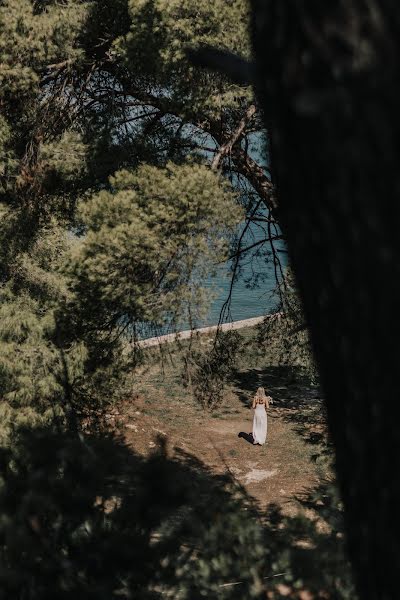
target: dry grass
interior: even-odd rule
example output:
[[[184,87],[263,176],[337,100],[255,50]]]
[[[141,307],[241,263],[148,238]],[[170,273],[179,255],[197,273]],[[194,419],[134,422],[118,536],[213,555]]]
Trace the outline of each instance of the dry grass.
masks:
[[[292,370],[273,364],[273,357],[266,357],[265,351],[255,345],[255,329],[240,331],[244,341],[244,348],[231,381],[225,392],[222,403],[213,412],[206,412],[195,402],[191,389],[183,384],[183,360],[189,342],[170,344],[162,349],[152,348],[146,352],[145,365],[133,375],[133,396],[118,408],[114,417],[123,429],[127,439],[133,448],[143,454],[149,453],[155,447],[157,435],[167,438],[170,447],[192,454],[216,473],[229,471],[262,506],[273,502],[292,510],[298,496],[317,484],[321,476],[327,476],[315,460],[326,439],[322,404],[317,388],[298,378]],[[267,444],[263,447],[251,445],[240,433],[248,434],[252,428],[251,396],[259,385],[263,385],[276,401],[269,412]],[[213,341],[212,336],[204,335],[192,342],[198,348],[208,349]]]

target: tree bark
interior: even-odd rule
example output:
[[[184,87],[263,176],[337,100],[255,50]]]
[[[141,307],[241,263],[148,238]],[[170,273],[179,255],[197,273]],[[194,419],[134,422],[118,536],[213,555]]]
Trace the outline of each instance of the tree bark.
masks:
[[[399,73],[400,5],[393,0],[332,0],[328,3],[309,1],[253,0],[252,30],[256,69],[257,92],[270,136],[273,175],[277,188],[280,222],[283,227],[310,329],[327,401],[330,429],[336,448],[337,469],[345,506],[348,542],[360,598],[367,600],[398,599],[398,574],[400,570],[400,430],[394,414],[399,403],[400,321],[397,315],[400,304],[400,81]]]

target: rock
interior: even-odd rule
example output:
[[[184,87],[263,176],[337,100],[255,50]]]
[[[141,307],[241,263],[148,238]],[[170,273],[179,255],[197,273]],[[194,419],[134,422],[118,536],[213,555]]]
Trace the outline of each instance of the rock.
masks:
[[[138,427],[134,424],[127,423],[125,426],[126,428],[131,429],[137,432],[138,431]]]
[[[164,436],[167,436],[167,434],[163,431],[157,428],[153,427],[152,428],[153,430],[160,434]]]

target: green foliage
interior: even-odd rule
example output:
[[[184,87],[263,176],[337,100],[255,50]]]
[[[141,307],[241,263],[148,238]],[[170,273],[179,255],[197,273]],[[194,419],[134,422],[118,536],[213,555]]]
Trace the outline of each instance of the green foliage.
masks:
[[[227,384],[236,364],[237,357],[242,347],[243,342],[241,336],[235,331],[230,331],[218,334],[212,347],[209,351],[198,352],[193,352],[191,358],[191,363],[195,366],[191,376],[191,381],[193,388],[195,398],[204,408],[213,409],[222,401],[224,391]]]
[[[57,80],[57,69],[66,69],[70,63],[79,63],[83,51],[76,42],[87,13],[85,3],[77,1],[38,3],[27,0],[5,0],[0,7],[0,103],[1,107],[0,134],[0,195],[4,194],[5,201],[35,213],[36,221],[39,215],[48,216],[49,201],[55,216],[56,212],[52,195],[57,196],[59,204],[63,195],[54,185],[49,189],[45,182],[49,175],[53,176],[59,171],[59,185],[65,172],[76,175],[76,155],[69,161],[72,154],[82,154],[82,148],[71,137],[77,134],[64,132],[66,128],[74,129],[70,119],[68,125],[64,120],[68,103],[65,80],[63,95],[53,87]],[[60,151],[64,155],[60,161]]]
[[[7,444],[11,430],[23,426],[35,426],[48,423],[55,419],[63,419],[65,368],[72,382],[81,377],[86,354],[84,346],[77,342],[61,354],[54,341],[56,327],[54,315],[51,311],[43,311],[38,303],[25,294],[15,297],[9,289],[5,288],[0,293],[0,408],[2,419],[0,434],[1,444]]]
[[[194,159],[193,144],[182,152],[165,146],[165,140],[180,147],[175,135],[162,121],[162,132],[141,137],[141,130],[129,125],[143,105],[129,102],[125,90],[122,103],[118,90],[140,80],[138,91],[148,95],[150,77],[156,87],[162,82],[161,72],[171,73],[171,90],[180,79],[186,96],[180,96],[179,107],[187,101],[187,78],[176,62],[165,57],[161,71],[145,74],[117,54],[134,47],[133,34],[143,35],[142,7],[123,0],[84,2],[73,0],[40,2],[8,0],[0,6],[0,217],[0,283],[4,292],[2,309],[5,322],[18,320],[19,311],[31,328],[28,335],[17,342],[9,340],[3,328],[0,332],[3,382],[0,391],[4,411],[11,415],[10,403],[25,404],[32,412],[32,424],[50,405],[64,411],[67,394],[77,414],[81,415],[112,400],[121,389],[122,375],[132,365],[128,356],[122,353],[121,337],[140,321],[177,324],[191,314],[200,314],[205,305],[200,283],[224,257],[234,228],[243,213],[237,208],[237,197],[225,180]],[[182,49],[188,37],[178,32],[198,24],[188,6],[171,10],[166,5],[163,29],[167,46],[172,32],[166,31],[178,15],[180,24],[176,34]],[[224,31],[218,16],[203,6],[203,20],[213,18],[215,35]],[[140,154],[160,168],[138,163]],[[13,353],[18,351],[21,361],[13,361]],[[154,47],[145,49],[149,60]],[[180,158],[176,164],[169,162],[169,157]]]
[[[245,55],[250,55],[250,47],[247,29],[249,6],[245,0],[233,0],[228,2],[220,0],[211,3],[206,0],[194,2],[190,0],[181,1],[177,0],[130,0],[129,5],[131,28],[128,34],[117,39],[114,44],[113,51],[124,60],[127,68],[148,79],[149,77],[168,92],[167,97],[179,106],[182,111],[187,113],[194,111],[216,116],[220,111],[238,107],[251,97],[251,91],[232,85],[226,80],[221,85],[221,77],[193,68],[186,57],[186,50],[204,44],[232,50]]]
[[[167,319],[176,323],[185,319],[189,303],[204,277],[210,273],[223,258],[227,247],[227,237],[240,218],[240,213],[229,185],[203,165],[176,165],[169,163],[164,169],[143,165],[134,172],[120,171],[110,181],[110,191],[103,191],[83,203],[80,213],[86,234],[75,245],[70,268],[70,276],[77,303],[77,310],[82,311],[86,327],[90,327],[90,320],[95,318],[98,329],[105,329],[110,322],[128,324],[147,321],[153,324],[162,324]]]
[[[10,243],[7,249],[6,245],[18,225],[9,212],[9,222],[3,221],[5,227],[0,227],[0,231],[4,232],[5,243],[2,248],[7,252],[10,260],[5,257],[5,265],[8,261],[8,273],[15,294],[24,293],[50,307],[57,306],[59,302],[66,300],[70,295],[66,278],[62,276],[61,269],[64,263],[65,255],[70,249],[71,241],[65,231],[57,225],[54,219],[41,228],[40,234],[30,241],[28,246],[18,246],[18,240],[14,240],[14,244]]]
[[[300,300],[291,271],[288,269],[279,290],[280,303],[279,310],[280,314],[276,317],[266,318],[259,329],[259,334],[256,342],[258,347],[268,348],[268,352],[273,355],[277,364],[291,366],[296,373],[301,373],[307,378],[314,382],[318,379],[317,371],[313,356],[308,330]]]
[[[266,518],[266,539],[270,541],[268,550],[271,573],[281,575],[275,579],[271,578],[267,585],[269,589],[269,598],[278,599],[285,597],[302,598],[334,598],[338,600],[352,600],[357,598],[346,550],[344,536],[343,507],[337,493],[337,486],[329,482],[324,482],[316,488],[307,492],[299,501],[299,508],[296,514],[292,516],[284,515],[279,507],[271,504],[268,508]]]
[[[55,2],[49,2],[40,9],[38,3],[34,3],[29,0],[4,0],[0,9],[0,49],[2,57],[1,86],[2,94],[23,93],[34,87],[38,84],[40,71],[43,67],[66,59],[77,60],[81,53],[75,44],[77,29],[82,25],[86,10],[85,5],[77,0],[69,0],[63,3]]]

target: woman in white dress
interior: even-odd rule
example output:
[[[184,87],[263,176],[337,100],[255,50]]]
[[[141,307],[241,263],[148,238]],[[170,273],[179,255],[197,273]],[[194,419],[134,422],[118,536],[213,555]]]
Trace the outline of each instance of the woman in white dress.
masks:
[[[252,407],[254,409],[253,428],[252,434],[253,436],[253,444],[258,444],[262,445],[265,444],[267,433],[267,415],[266,410],[273,401],[271,397],[267,396],[263,387],[259,387],[253,400]]]

